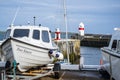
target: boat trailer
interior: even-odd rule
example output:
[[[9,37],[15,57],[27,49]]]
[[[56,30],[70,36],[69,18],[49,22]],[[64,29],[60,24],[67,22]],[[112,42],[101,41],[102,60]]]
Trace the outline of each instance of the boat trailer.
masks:
[[[6,66],[7,62],[0,62],[0,80],[5,80],[9,79],[12,80],[10,79],[15,80],[34,80],[48,75],[52,75],[56,78],[59,78],[59,73],[61,68],[59,63],[51,64],[46,65],[48,66],[43,67],[40,69],[34,70],[34,69],[27,72],[20,72],[22,73],[18,72],[17,73],[16,67],[10,68],[12,69],[8,71],[8,69],[6,69]]]
[[[39,69],[34,69],[27,72],[18,73],[16,70],[16,66],[15,66],[11,69],[12,71],[7,72],[6,69],[6,64],[9,64],[5,62],[0,62],[0,72],[1,74],[0,79],[3,80],[9,79],[18,80],[33,80],[38,79],[45,76],[52,75],[55,77],[53,78],[59,79],[60,75],[60,71],[69,71],[67,70],[73,71],[71,70],[76,71],[83,71],[87,70],[90,71],[88,70],[97,71],[100,69],[101,65],[84,65],[84,59],[82,56],[80,59],[80,64],[76,65],[63,63],[62,65],[60,62],[56,62],[55,64],[48,64],[48,65],[43,67]]]

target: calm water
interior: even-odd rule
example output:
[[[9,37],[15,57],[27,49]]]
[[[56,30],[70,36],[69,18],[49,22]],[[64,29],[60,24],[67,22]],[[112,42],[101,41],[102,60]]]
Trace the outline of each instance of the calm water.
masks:
[[[99,65],[100,63],[100,59],[102,58],[100,48],[88,47],[81,46],[80,51],[81,49],[81,56],[85,57],[84,58],[84,64],[89,65]]]
[[[0,34],[0,40],[2,40],[4,35],[5,34]]]

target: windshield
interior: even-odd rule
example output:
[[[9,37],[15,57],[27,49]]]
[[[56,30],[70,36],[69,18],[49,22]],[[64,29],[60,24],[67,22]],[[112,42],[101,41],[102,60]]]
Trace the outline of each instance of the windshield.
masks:
[[[5,34],[4,39],[9,38],[10,37],[11,29],[8,29]]]
[[[33,33],[33,39],[40,40],[40,31],[38,30],[34,30]]]
[[[43,42],[48,42],[49,43],[50,42],[49,35],[48,31],[43,30],[42,33],[42,38]]]
[[[15,29],[14,32],[13,37],[28,37],[29,35],[29,29]]]

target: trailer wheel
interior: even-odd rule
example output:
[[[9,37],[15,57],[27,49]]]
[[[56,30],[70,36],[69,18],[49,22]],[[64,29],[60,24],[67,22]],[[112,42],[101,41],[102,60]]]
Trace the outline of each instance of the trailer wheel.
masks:
[[[61,66],[59,62],[56,62],[54,65],[53,69],[54,73],[54,77],[57,79],[59,79],[60,75],[60,73],[59,73],[61,69]]]
[[[99,73],[101,74],[103,78],[108,79],[110,79],[110,75],[109,74],[106,70],[102,69],[99,69]]]
[[[56,79],[59,79],[60,75],[59,72],[54,72],[54,75]]]

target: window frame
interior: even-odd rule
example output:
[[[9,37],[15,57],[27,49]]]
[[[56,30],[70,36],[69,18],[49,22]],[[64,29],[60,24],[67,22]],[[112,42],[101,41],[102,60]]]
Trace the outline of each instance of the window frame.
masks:
[[[116,50],[117,48],[117,43],[118,41],[116,39],[112,41],[112,44],[111,49]]]
[[[48,43],[50,42],[50,36],[49,36],[49,32],[47,30],[43,30],[41,31],[42,34],[41,34],[42,40],[43,42]],[[45,34],[43,32],[47,32],[47,36],[46,36],[46,33]],[[47,39],[45,39],[47,37]],[[46,37],[45,37],[46,36]]]
[[[120,52],[120,40],[118,40],[117,51]]]
[[[11,29],[9,29],[5,32],[4,39],[5,39],[9,38],[11,33]]]
[[[14,32],[13,32],[13,37],[19,38],[18,37],[29,37],[29,34],[30,34],[30,29],[14,29]],[[20,31],[15,34],[16,30],[22,30],[23,31],[24,30],[25,31],[25,30],[27,31],[26,34],[24,34],[25,32],[20,32]],[[22,33],[25,35],[20,35]],[[26,35],[27,34],[27,35]]]
[[[33,30],[32,38],[38,40],[40,40],[40,30]],[[37,36],[39,38],[36,38],[36,35],[35,36],[34,38],[34,34],[36,34],[36,33],[33,32],[38,31],[39,32]]]

